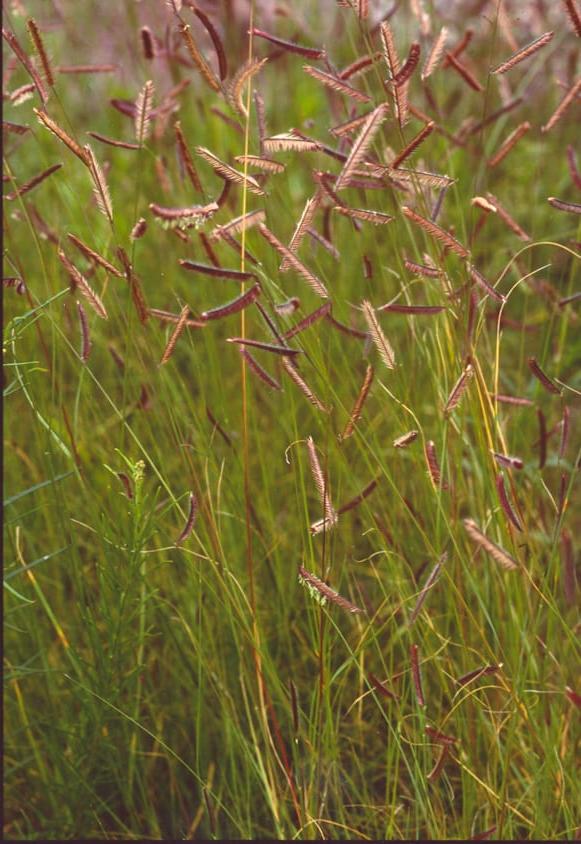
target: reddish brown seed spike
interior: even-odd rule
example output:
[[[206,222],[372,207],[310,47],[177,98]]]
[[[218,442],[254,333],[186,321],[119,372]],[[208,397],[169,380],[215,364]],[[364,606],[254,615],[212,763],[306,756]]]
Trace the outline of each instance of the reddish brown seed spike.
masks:
[[[444,744],[441,748],[439,755],[434,766],[430,772],[428,773],[427,778],[430,782],[434,782],[438,778],[442,771],[446,759],[449,754],[449,747]]]
[[[357,423],[360,419],[363,407],[372,386],[374,375],[374,371],[372,366],[368,364],[363,382],[348,421],[343,432],[338,436],[341,441],[353,435]]]
[[[222,81],[226,79],[228,75],[228,66],[226,54],[220,37],[217,31],[209,17],[195,5],[191,3],[190,7],[199,19],[205,28],[213,44],[217,56],[219,71],[219,76]]]
[[[422,228],[434,238],[438,240],[461,257],[468,257],[469,251],[452,236],[438,225],[418,214],[407,206],[401,206],[402,212],[409,220]]]
[[[393,82],[396,87],[401,87],[409,80],[416,68],[419,62],[421,50],[420,44],[417,42],[413,42],[411,46],[407,59],[401,68],[393,78]]]
[[[572,26],[575,31],[577,36],[581,39],[581,14],[577,7],[576,0],[562,0],[565,7],[565,10],[568,16]]]
[[[152,33],[149,27],[145,26],[140,29],[140,35],[143,53],[146,60],[152,60],[155,55],[155,46]]]
[[[455,408],[456,408],[465,392],[474,373],[473,366],[469,362],[466,366],[452,389],[444,407],[444,414],[448,414]]]
[[[204,312],[201,314],[202,320],[210,320],[223,318],[239,312],[249,306],[257,299],[261,292],[261,287],[258,282],[249,289],[236,298],[225,304]]]
[[[522,61],[535,53],[552,40],[554,32],[546,32],[528,44],[518,50],[507,59],[490,72],[494,74],[503,74]]]
[[[190,310],[188,305],[185,305],[182,309],[177,323],[168,341],[160,362],[160,366],[166,363],[172,355],[178,340],[185,328]]]
[[[503,143],[496,153],[488,162],[488,166],[492,168],[496,167],[508,154],[515,146],[518,142],[531,128],[531,125],[527,120],[518,126],[508,137]]]
[[[363,103],[368,103],[372,101],[371,97],[348,84],[342,80],[328,73],[308,65],[304,65],[303,70],[319,82],[329,88],[341,94],[345,95]]]
[[[552,129],[563,116],[577,97],[581,89],[581,76],[571,87],[565,95],[545,125],[541,126],[541,132],[545,133]]]
[[[472,540],[481,547],[497,562],[504,568],[508,570],[512,570],[517,569],[518,565],[512,556],[503,548],[495,543],[486,536],[472,519],[464,519],[463,524],[466,531]]]
[[[139,144],[131,143],[122,141],[108,137],[96,132],[90,131],[87,134],[102,143],[118,148],[134,150],[139,150],[140,148]]]
[[[246,364],[270,389],[282,391],[282,387],[258,362],[248,351],[242,348],[238,349]]]
[[[182,544],[190,535],[193,529],[198,510],[197,501],[193,492],[191,492],[189,498],[189,512],[186,523],[175,544],[178,546]]]
[[[48,168],[44,171],[31,179],[27,182],[19,187],[13,192],[7,194],[4,198],[9,201],[13,200],[29,192],[58,170],[63,166],[60,162]]]
[[[121,481],[123,485],[125,494],[128,499],[131,500],[133,499],[133,492],[130,479],[127,474],[118,471],[117,476]]]
[[[553,394],[560,395],[562,392],[560,388],[556,386],[540,367],[535,357],[530,357],[528,360],[528,365],[531,371],[547,391]]]
[[[351,613],[360,613],[364,611],[340,595],[321,580],[315,575],[309,572],[303,566],[299,566],[299,578],[314,589],[324,600],[324,602],[330,602]]]
[[[498,673],[502,667],[502,662],[501,664],[484,666],[473,670],[463,675],[456,680],[457,684],[462,686],[467,684],[479,677]]]
[[[384,311],[409,315],[434,315],[440,313],[445,310],[444,306],[407,305],[395,303],[389,303],[376,309],[379,312],[386,312]]]
[[[498,826],[494,825],[480,833],[473,836],[470,840],[475,841],[479,841],[486,840],[492,837],[492,835],[497,831],[497,827]]]
[[[452,745],[457,744],[458,740],[457,738],[444,733],[430,726],[426,726],[425,731],[426,733],[435,743],[445,745]]]
[[[306,316],[298,323],[286,332],[284,334],[284,339],[288,340],[302,332],[321,319],[329,315],[332,307],[330,302],[327,302]]]
[[[476,79],[466,66],[459,61],[452,53],[448,52],[447,55],[447,59],[449,63],[471,88],[477,92],[481,93],[484,89],[480,82]]]
[[[373,674],[369,671],[368,677],[374,687],[379,694],[388,699],[396,701],[398,699],[396,695],[391,691]]]
[[[355,497],[340,507],[336,511],[338,516],[355,508],[374,491],[378,484],[378,479],[374,479]]]
[[[415,644],[411,644],[410,651],[411,673],[415,691],[416,699],[419,706],[424,707],[426,706],[422,685],[419,657],[419,647]]]
[[[404,448],[416,440],[419,432],[416,430],[412,430],[396,438],[393,442],[393,446],[396,448]]]
[[[442,480],[440,469],[437,457],[435,443],[430,439],[425,445],[425,455],[430,477],[435,488],[437,489],[448,490],[448,483]]]
[[[429,121],[415,137],[411,140],[397,157],[391,162],[390,167],[395,169],[409,157],[432,132],[435,125],[434,121]]]
[[[256,340],[249,338],[236,337],[232,338],[227,338],[225,342],[233,343],[242,346],[248,346],[279,355],[289,357],[295,357],[301,354],[303,350],[290,348],[287,346],[283,346]]]
[[[49,87],[53,87],[55,83],[49,59],[44,46],[43,40],[35,20],[31,18],[27,22],[27,27],[42,67],[45,79]]]
[[[276,45],[289,52],[300,55],[306,58],[319,59],[325,55],[325,51],[320,48],[309,47],[290,41],[280,38],[257,28],[252,29],[252,35],[268,41]]]
[[[503,473],[499,472],[496,477],[496,486],[501,506],[506,516],[516,529],[522,532],[523,528],[514,511],[507,494]]]
[[[581,204],[577,203],[567,202],[554,197],[548,197],[547,201],[548,201],[550,205],[559,210],[579,215],[581,212]]]
[[[188,259],[180,259],[179,263],[184,269],[200,273],[205,275],[233,280],[238,282],[242,282],[256,277],[255,273],[207,265],[192,261]]]
[[[500,465],[510,468],[518,469],[519,470],[523,468],[523,461],[519,458],[502,454],[497,452],[491,451],[492,454]]]
[[[497,301],[504,303],[506,298],[493,287],[488,282],[474,266],[470,265],[468,269],[471,279],[489,295]]]
[[[38,92],[44,106],[49,98],[40,76],[34,67],[28,56],[21,46],[16,37],[13,33],[3,27],[2,30],[2,35],[31,78]]]
[[[176,121],[174,128],[178,152],[189,179],[195,190],[203,195],[204,193],[199,176],[182,131],[180,121]]]

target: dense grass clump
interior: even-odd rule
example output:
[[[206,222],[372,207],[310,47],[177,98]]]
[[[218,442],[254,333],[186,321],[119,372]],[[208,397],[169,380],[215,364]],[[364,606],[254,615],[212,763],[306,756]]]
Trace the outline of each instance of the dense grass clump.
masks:
[[[574,2],[339,3],[183,2],[48,4],[22,0],[5,12],[4,87],[5,835],[9,838],[573,839],[579,830],[579,603],[581,335],[579,277],[581,179],[577,163],[581,18]]]

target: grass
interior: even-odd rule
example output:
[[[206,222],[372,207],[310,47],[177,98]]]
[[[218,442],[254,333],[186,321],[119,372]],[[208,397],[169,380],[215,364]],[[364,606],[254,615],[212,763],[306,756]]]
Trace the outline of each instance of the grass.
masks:
[[[436,222],[470,252],[468,260],[448,249],[401,207],[430,220],[439,192],[415,174],[403,185],[340,189],[337,196],[347,207],[376,210],[395,219],[379,226],[338,214],[326,192],[311,225],[339,251],[334,255],[307,234],[296,254],[329,292],[333,318],[364,335],[345,334],[321,317],[291,339],[303,381],[329,412],[320,411],[291,379],[278,354],[246,347],[283,389],[270,389],[226,338],[239,337],[280,345],[282,335],[323,302],[295,268],[279,273],[281,257],[255,226],[236,235],[243,256],[221,238],[210,242],[221,266],[256,274],[247,284],[184,270],[178,260],[210,263],[200,235],[250,210],[264,209],[266,227],[287,246],[305,204],[317,188],[313,170],[341,173],[345,164],[322,151],[269,153],[287,169],[267,177],[234,157],[260,153],[254,88],[263,95],[269,136],[296,129],[349,156],[350,146],[328,129],[388,101],[389,111],[363,158],[385,167],[424,127],[416,115],[400,127],[384,59],[345,81],[371,98],[363,105],[325,87],[301,68],[308,63],[332,74],[381,47],[374,3],[368,19],[330,2],[293,5],[285,19],[267,4],[205,5],[234,77],[250,56],[270,59],[239,93],[248,118],[205,82],[186,50],[176,17],[165,4],[85,4],[76,18],[28,1],[6,12],[5,25],[32,56],[26,20],[35,18],[56,78],[45,111],[82,148],[90,131],[135,144],[134,121],[110,105],[113,98],[135,102],[149,79],[154,83],[153,116],[136,149],[117,149],[88,138],[112,194],[112,222],[93,201],[94,173],[34,117],[41,98],[5,103],[5,119],[30,127],[26,134],[5,133],[4,168],[10,192],[57,162],[64,166],[27,193],[5,201],[4,242],[5,280],[4,354],[5,830],[6,838],[371,839],[574,839],[580,826],[578,597],[581,334],[579,330],[579,217],[546,201],[578,202],[579,177],[574,168],[575,101],[550,131],[541,131],[574,81],[579,42],[564,4],[542,4],[518,18],[490,3],[485,14],[459,2],[443,14],[426,3],[430,35],[404,3],[389,21],[402,65],[413,40],[421,43],[420,69],[442,26],[449,28],[446,50],[453,50],[469,27],[475,37],[457,58],[483,86],[476,92],[444,58],[427,80],[411,75],[409,102],[436,122],[436,128],[401,166],[451,177]],[[179,313],[188,305],[194,320],[260,282],[260,303],[279,335],[276,340],[257,306],[182,332],[167,363],[159,365],[176,324],[139,318],[118,246],[140,281],[147,307]],[[225,184],[194,148],[203,147],[264,186],[264,198],[235,183],[215,216],[178,236],[152,216],[148,203],[181,208],[214,201]],[[304,45],[326,46],[331,66],[247,35],[252,26]],[[215,50],[200,18],[186,4],[180,13],[215,76]],[[204,190],[197,193],[176,157],[175,122],[178,118]],[[500,77],[489,71],[546,30],[554,38]],[[101,319],[58,257],[60,247],[102,301],[109,319]],[[492,193],[529,236],[524,242],[500,216],[471,202]],[[6,88],[30,84],[29,76],[6,44]],[[497,166],[487,165],[513,130],[527,120],[532,126]],[[121,272],[117,278],[73,247],[71,232]],[[114,62],[115,72],[70,75],[59,66]],[[392,302],[443,308],[437,314],[377,311]],[[139,32],[146,25],[159,40],[155,59],[144,59]],[[470,135],[469,130],[516,96],[523,101]],[[472,373],[457,404],[449,397],[468,363]],[[532,357],[559,391],[549,392],[528,363]],[[522,470],[499,464],[490,451],[522,459]],[[500,302],[468,273],[472,265],[503,298]],[[337,513],[336,525],[313,534],[309,525]],[[196,508],[193,529],[180,542],[193,494]],[[375,479],[378,485],[356,506],[340,511]],[[409,261],[437,268],[437,277],[415,274]],[[171,56],[163,55],[166,24],[176,38]],[[293,296],[301,300],[296,314],[275,309]],[[84,307],[89,331],[83,342],[76,301]],[[418,436],[402,449],[392,443],[412,429]],[[140,217],[148,222],[143,238],[129,238]],[[519,405],[498,401],[499,393],[529,400]],[[168,100],[167,91],[185,80],[190,84]],[[508,505],[498,496],[502,468]]]

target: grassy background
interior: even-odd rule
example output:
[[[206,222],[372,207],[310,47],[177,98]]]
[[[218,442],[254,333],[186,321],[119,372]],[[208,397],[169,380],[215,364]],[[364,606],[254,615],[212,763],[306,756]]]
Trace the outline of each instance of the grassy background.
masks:
[[[185,303],[196,314],[238,295],[235,283],[184,272],[177,259],[208,261],[195,228],[184,242],[155,223],[147,205],[185,206],[203,201],[179,172],[172,124],[179,118],[190,148],[206,146],[225,161],[259,146],[253,107],[247,124],[191,68],[160,55],[148,62],[140,50],[139,28],[147,24],[159,38],[176,25],[164,4],[83,4],[81,16],[31,1],[9,8],[5,23],[29,50],[25,19],[36,16],[54,65],[115,62],[116,73],[58,77],[46,112],[83,145],[88,130],[133,142],[133,122],[108,104],[113,97],[135,100],[146,79],[154,80],[157,106],[172,85],[190,79],[165,127],[156,119],[152,136],[138,152],[90,143],[107,172],[114,210],[112,227],[94,204],[88,170],[34,118],[39,97],[5,109],[5,118],[31,126],[30,134],[5,137],[4,164],[10,191],[56,161],[65,166],[33,192],[5,205],[5,275],[23,278],[28,293],[5,290],[4,340],[6,837],[13,838],[456,838],[491,832],[495,838],[573,838],[579,823],[579,712],[565,688],[579,689],[578,599],[564,583],[578,559],[581,348],[578,304],[558,305],[579,287],[579,219],[550,207],[547,196],[578,202],[565,151],[575,140],[575,105],[550,133],[540,132],[574,78],[580,50],[562,3],[499,15],[496,4],[455,3],[443,10],[426,3],[432,33],[420,36],[424,59],[442,25],[449,27],[449,49],[469,26],[476,32],[465,58],[486,89],[477,94],[453,70],[440,67],[424,86],[414,74],[409,99],[451,134],[499,109],[507,93],[488,70],[512,52],[506,19],[519,46],[547,30],[556,32],[550,45],[505,75],[511,94],[524,102],[458,146],[436,131],[404,166],[444,173],[456,180],[444,198],[439,224],[454,231],[483,275],[508,297],[500,324],[497,304],[479,290],[474,334],[468,337],[470,287],[465,263],[407,221],[399,209],[404,203],[429,217],[436,191],[342,191],[346,203],[395,215],[385,228],[330,217],[339,260],[308,239],[298,253],[329,289],[335,318],[364,330],[361,301],[445,305],[438,316],[379,315],[398,365],[387,371],[373,345],[318,322],[294,338],[304,379],[332,413],[317,412],[267,352],[256,355],[285,388],[273,393],[248,370],[227,337],[240,336],[240,314],[183,334],[169,363],[158,366],[172,328],[154,319],[140,324],[126,282],[89,266],[65,237],[70,231],[115,264],[117,245],[127,249],[149,306],[178,312]],[[334,147],[329,127],[349,117],[345,98],[330,94],[301,70],[308,61],[254,38],[253,54],[272,58],[252,84],[264,95],[269,134],[296,128]],[[254,25],[286,38],[326,47],[336,69],[381,45],[373,27],[383,11],[371,2],[371,19],[360,23],[354,10],[322,2],[291,5],[282,16],[270,3],[256,3]],[[340,173],[341,163],[321,153],[275,154],[287,170],[265,181],[265,199],[234,188],[204,232],[250,208],[265,208],[267,226],[287,244],[319,169]],[[245,234],[263,290],[261,301],[283,331],[322,303],[298,275],[278,272],[280,259],[253,228]],[[87,305],[93,350],[83,365],[76,302],[53,241],[35,220],[35,210],[104,301],[110,319],[101,321]],[[312,536],[308,526],[322,515],[307,455],[306,437],[313,436],[336,508],[378,478],[377,489],[324,535]],[[205,4],[225,44],[231,77],[248,56],[248,4]],[[499,504],[491,449],[521,457],[524,469],[505,473],[525,531],[515,532]],[[300,564],[366,611],[355,616],[317,603],[297,579]],[[493,192],[532,238],[524,244],[493,214],[475,238],[480,213],[471,198]],[[461,522],[469,517],[519,562],[517,571],[505,571],[471,541]],[[413,116],[402,132],[391,113],[371,150],[383,162],[387,146],[398,152],[423,125]],[[370,362],[376,377],[353,438],[339,440]],[[420,25],[405,3],[391,20],[402,61]],[[402,262],[429,254],[460,296],[450,300],[440,279],[414,277]],[[476,373],[459,406],[447,417],[442,408],[469,354]],[[497,169],[485,164],[511,130],[527,119],[533,127]],[[386,99],[384,61],[351,82],[380,103]],[[421,587],[444,551],[448,558],[415,623],[408,623]],[[526,364],[531,355],[563,385],[561,398],[545,392]],[[424,444],[433,439],[448,489],[435,488],[427,471]],[[456,737],[440,773],[428,778],[441,751],[426,726]],[[190,490],[200,505],[194,531],[179,549],[174,545],[186,519]],[[410,646],[418,645],[426,706],[419,706],[410,669]],[[190,10],[182,13],[212,67],[216,67],[210,40]],[[252,338],[272,340],[258,309],[244,315],[244,331]],[[201,159],[195,159],[208,200],[219,194],[223,183]],[[538,408],[549,430],[546,464],[540,470]],[[280,317],[272,308],[292,295],[302,302],[296,316]],[[517,407],[492,401],[495,392],[527,397],[534,405]],[[224,267],[240,267],[240,258],[224,243],[215,250]],[[559,452],[563,407],[570,410],[570,437],[563,456]],[[462,686],[457,678],[484,665],[503,667]],[[393,440],[413,427],[420,437],[405,450],[394,449]],[[132,243],[128,235],[140,215],[148,219],[146,236]],[[20,66],[7,84],[10,91],[29,80]],[[381,696],[369,676],[377,676],[398,698]],[[128,501],[117,472],[129,475],[135,495]],[[223,121],[213,107],[239,123],[239,130]]]

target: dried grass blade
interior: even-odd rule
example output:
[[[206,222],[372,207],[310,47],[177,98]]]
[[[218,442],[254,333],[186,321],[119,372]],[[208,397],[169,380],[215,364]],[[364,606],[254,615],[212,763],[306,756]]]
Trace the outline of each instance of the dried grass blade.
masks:
[[[508,570],[514,570],[518,568],[518,564],[508,552],[488,538],[479,528],[473,519],[464,519],[463,523],[466,530],[471,539],[478,545],[484,549],[490,556],[504,568]]]

